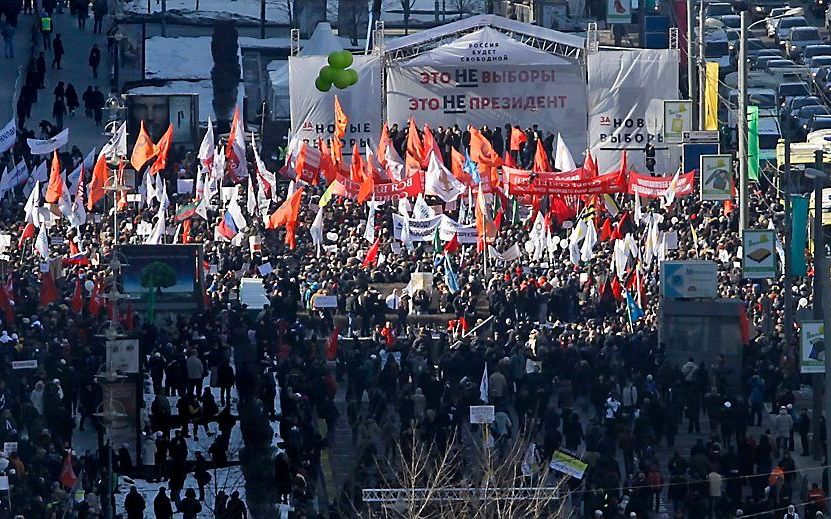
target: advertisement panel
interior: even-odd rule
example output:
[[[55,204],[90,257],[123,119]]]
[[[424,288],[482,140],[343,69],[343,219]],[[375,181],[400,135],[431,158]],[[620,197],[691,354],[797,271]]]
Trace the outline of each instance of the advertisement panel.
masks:
[[[143,308],[151,301],[157,310],[190,309],[198,309],[203,300],[201,286],[201,245],[125,245],[118,247],[118,251],[124,256],[126,264],[122,264],[122,281],[124,293],[134,298],[132,304],[138,308]]]
[[[543,131],[560,132],[572,155],[581,157],[585,150],[586,86],[580,64],[539,50],[519,42],[492,28],[483,28],[406,62],[388,67],[386,96],[388,123],[402,125],[412,115],[419,126],[427,123],[432,127],[457,125],[463,129],[468,125],[502,128],[506,123],[524,128],[536,125]]]
[[[748,229],[744,231],[742,239],[743,243],[742,248],[743,253],[742,264],[743,277],[747,279],[759,279],[772,278],[776,277],[777,271],[777,265],[775,249],[776,238],[775,231],[771,229],[753,230]]]
[[[683,132],[692,130],[692,101],[688,100],[665,100],[663,104],[663,118],[664,138],[666,142],[673,143],[678,143],[683,142]]]
[[[662,296],[666,298],[715,298],[718,292],[717,273],[717,266],[715,262],[709,261],[663,261],[661,265],[660,283]]]
[[[629,150],[628,158],[630,169],[645,171],[645,154],[640,152],[648,142],[655,146],[656,173],[670,173],[677,169],[677,158],[664,141],[664,101],[678,99],[678,90],[667,85],[678,85],[679,69],[679,51],[675,49],[634,49],[623,51],[606,50],[587,54],[588,84],[588,141],[589,147],[601,173],[610,171],[619,164],[621,150]]]
[[[576,457],[576,456],[561,449],[554,452],[550,463],[549,468],[576,478],[578,479],[582,479],[588,466],[589,465]]]
[[[700,155],[700,182],[701,188],[700,192],[701,200],[720,201],[733,199],[733,182],[732,159],[731,155],[727,154],[719,154],[715,155]]]
[[[121,340],[108,340],[106,343],[106,364],[109,369],[124,374],[139,372],[139,343],[138,339],[123,339]]]
[[[824,326],[822,321],[802,321],[800,325],[800,369],[801,373],[825,373],[824,364],[825,355],[824,348]]]
[[[140,122],[144,121],[145,127],[154,142],[158,142],[171,123],[173,127],[173,143],[189,144],[196,145],[198,118],[198,94],[177,94],[173,95],[157,94],[152,95],[126,94],[124,98],[127,109],[127,124],[128,140],[130,144],[134,143],[139,133]]]
[[[607,13],[606,20],[608,24],[613,24],[617,23],[626,24],[632,23],[631,0],[607,0]]]
[[[363,151],[370,138],[377,146],[381,128],[382,110],[381,70],[379,57],[374,55],[364,56],[356,55],[350,68],[358,72],[358,83],[342,91],[334,86],[327,92],[321,92],[315,88],[314,81],[322,67],[327,65],[327,56],[293,56],[289,58],[289,78],[290,112],[293,134],[305,142],[316,142],[318,138],[327,139],[333,137],[335,129],[334,98],[336,94],[349,121],[343,140],[343,154],[351,154],[354,142]]]

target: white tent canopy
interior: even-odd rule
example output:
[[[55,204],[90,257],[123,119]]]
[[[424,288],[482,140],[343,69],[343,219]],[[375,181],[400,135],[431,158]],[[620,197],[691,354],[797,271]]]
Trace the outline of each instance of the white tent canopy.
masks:
[[[584,38],[570,34],[494,15],[478,15],[428,29],[410,35],[387,40],[384,50],[388,59],[394,59],[414,56],[438,46],[446,41],[455,40],[462,35],[485,27],[489,27],[542,50],[578,59],[585,46]]]
[[[418,56],[407,62],[407,66],[432,66],[437,67],[448,66],[473,65],[485,63],[510,66],[565,65],[571,64],[568,60],[534,48],[518,41],[490,27],[485,27],[464,36],[450,43],[441,46]]]

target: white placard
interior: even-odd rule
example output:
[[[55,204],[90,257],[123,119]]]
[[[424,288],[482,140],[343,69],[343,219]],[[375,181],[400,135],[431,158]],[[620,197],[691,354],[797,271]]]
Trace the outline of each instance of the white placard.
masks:
[[[272,272],[273,272],[273,268],[270,262],[266,263],[265,263],[258,266],[258,271],[262,276],[266,276]]]
[[[314,307],[319,309],[322,308],[337,308],[337,296],[330,295],[332,296],[319,296],[315,297],[314,302]]]
[[[177,179],[177,194],[192,194],[194,191],[194,179]]]
[[[28,360],[24,361],[12,361],[12,370],[25,369],[33,369],[38,367],[38,360]]]
[[[470,406],[470,424],[493,423],[495,420],[495,407],[491,405],[484,405],[480,406]]]

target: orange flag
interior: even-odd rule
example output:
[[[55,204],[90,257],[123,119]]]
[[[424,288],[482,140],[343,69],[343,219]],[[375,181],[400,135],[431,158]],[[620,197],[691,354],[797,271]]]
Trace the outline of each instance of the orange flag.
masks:
[[[294,192],[291,197],[284,201],[270,217],[266,225],[266,229],[275,229],[282,225],[286,225],[291,222],[296,222],[298,216],[301,198],[304,190],[302,187]]]
[[[157,157],[156,161],[153,163],[149,169],[150,173],[153,175],[162,170],[166,167],[167,159],[173,136],[173,127],[170,123],[168,128],[157,144],[154,147],[155,154]]]
[[[435,153],[439,162],[443,164],[443,158],[440,149],[431,132],[429,125],[425,124],[423,132],[424,133],[422,147],[422,155],[421,166],[425,169],[428,167],[430,154],[431,152]]]
[[[542,144],[542,140],[539,138],[537,138],[536,144],[536,149],[534,158],[533,169],[534,172],[547,172],[551,171],[550,163],[549,162],[548,157]]]
[[[384,122],[382,128],[378,146],[377,151],[377,158],[382,168],[386,168],[386,154],[387,150],[391,143],[388,132],[388,127],[386,122]]]
[[[486,243],[494,239],[496,235],[496,227],[488,212],[485,201],[481,184],[479,184],[476,205],[476,223],[478,239],[483,250]]]
[[[455,148],[451,148],[451,172],[456,179],[466,185],[471,185],[473,181],[470,175],[464,171],[464,167],[465,157],[459,152]]]
[[[63,183],[60,175],[61,169],[59,160],[56,151],[54,151],[51,166],[50,178],[45,198],[46,202],[51,203],[56,203],[60,198],[63,193]]]
[[[140,125],[140,131],[133,149],[130,161],[131,164],[136,171],[140,170],[148,160],[155,156],[156,152],[155,146],[144,125],[143,120]]]
[[[409,161],[411,156],[414,164],[418,164],[420,166],[424,161],[423,152],[423,145],[420,138],[413,118],[411,117],[409,121],[407,143],[406,149],[407,161]]]
[[[510,142],[510,151],[520,151],[522,144],[526,143],[528,139],[524,132],[517,126],[511,129]]]
[[[370,266],[376,263],[378,259],[380,246],[380,235],[373,244],[368,250],[366,255],[362,263],[362,267],[365,268]]]
[[[350,170],[350,179],[355,182],[362,182],[366,174],[363,159],[359,151],[358,146],[356,141],[353,146]]]
[[[88,195],[87,208],[91,211],[95,203],[106,195],[106,191],[104,189],[109,173],[106,161],[106,157],[103,153],[96,162],[88,188]]]
[[[346,129],[348,122],[348,118],[343,110],[339,101],[339,97],[335,96],[334,101],[335,123],[335,138],[339,140],[344,137]]]
[[[370,174],[365,175],[361,183],[358,195],[357,202],[361,204],[367,201],[372,195],[374,191],[375,183],[374,179],[374,175]]]
[[[321,158],[319,167],[328,185],[336,179],[337,172],[332,160],[330,151],[323,140],[319,138],[319,144],[321,151]]]

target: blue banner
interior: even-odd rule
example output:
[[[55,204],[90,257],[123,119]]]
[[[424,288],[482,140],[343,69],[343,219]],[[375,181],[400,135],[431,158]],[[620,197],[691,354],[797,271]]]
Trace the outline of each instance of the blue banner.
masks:
[[[791,235],[792,239],[790,244],[791,252],[790,272],[788,274],[794,276],[805,276],[807,273],[807,267],[805,255],[808,227],[808,214],[809,198],[799,195],[791,195],[791,226],[792,224]]]

